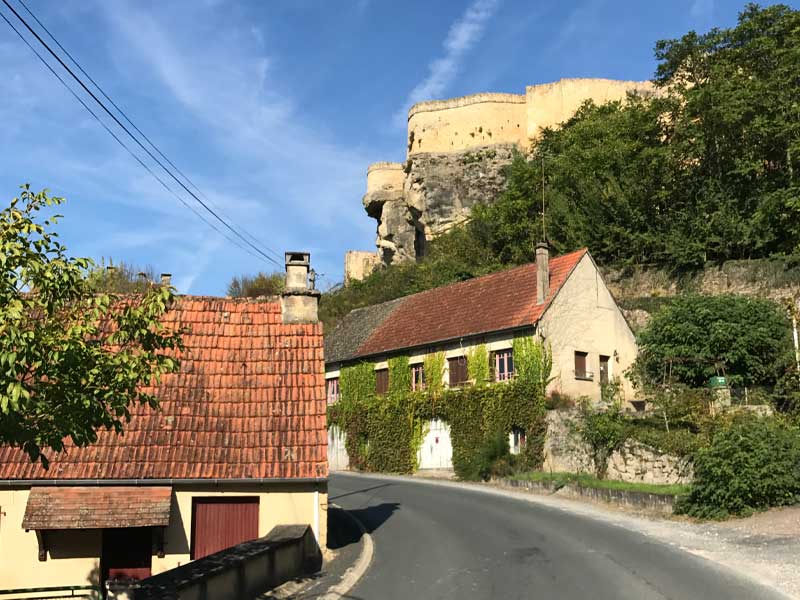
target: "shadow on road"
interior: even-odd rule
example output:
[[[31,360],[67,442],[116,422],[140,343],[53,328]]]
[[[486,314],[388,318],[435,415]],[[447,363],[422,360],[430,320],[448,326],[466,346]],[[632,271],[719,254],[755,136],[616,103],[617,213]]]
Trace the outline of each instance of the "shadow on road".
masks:
[[[335,518],[329,519],[329,529],[334,530],[329,532],[329,546],[333,551],[360,542],[362,535],[361,530],[348,524],[349,519],[338,511],[332,510],[330,516]],[[362,524],[367,532],[371,534],[386,522],[400,507],[399,503],[392,502],[377,504],[366,508],[347,510],[348,513]]]
[[[329,497],[329,501],[331,501],[350,496],[367,492],[382,488],[388,487],[394,485],[390,483],[386,483],[382,484],[360,489],[341,494],[335,496]]]

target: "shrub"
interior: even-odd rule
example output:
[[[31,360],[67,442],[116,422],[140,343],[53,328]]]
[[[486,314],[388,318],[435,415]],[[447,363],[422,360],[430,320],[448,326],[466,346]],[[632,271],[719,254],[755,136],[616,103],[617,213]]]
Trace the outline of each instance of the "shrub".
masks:
[[[714,435],[709,447],[698,451],[694,460],[695,476],[690,493],[676,505],[676,512],[700,518],[722,519],[732,515],[746,515],[775,506],[790,505],[800,500],[800,431],[775,418],[762,418],[742,415]]]
[[[487,481],[492,475],[499,476],[504,476],[511,473],[508,435],[501,431],[498,431],[486,438],[478,450],[470,464],[470,471],[462,474],[462,479]]]
[[[608,460],[612,453],[622,447],[627,438],[627,425],[618,405],[613,405],[607,408],[596,409],[589,406],[588,402],[582,402],[581,416],[578,426],[578,431],[582,439],[588,446],[595,466],[595,474],[598,479],[603,479],[607,472]]]

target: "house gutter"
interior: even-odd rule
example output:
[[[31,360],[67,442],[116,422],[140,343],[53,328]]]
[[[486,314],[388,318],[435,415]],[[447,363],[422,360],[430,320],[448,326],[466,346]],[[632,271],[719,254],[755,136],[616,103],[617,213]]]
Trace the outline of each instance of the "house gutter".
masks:
[[[206,485],[219,486],[223,484],[312,484],[327,483],[328,477],[323,478],[248,478],[229,479],[223,478],[213,478],[176,479],[172,478],[156,479],[32,479],[0,480],[0,487],[37,486],[48,486],[52,487],[69,486],[115,486]]]

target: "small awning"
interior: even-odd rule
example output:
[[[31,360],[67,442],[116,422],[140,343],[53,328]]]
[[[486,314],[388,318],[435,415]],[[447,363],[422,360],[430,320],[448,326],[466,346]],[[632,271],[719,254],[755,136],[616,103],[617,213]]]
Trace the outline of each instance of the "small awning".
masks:
[[[25,530],[48,530],[144,527],[148,526],[165,527],[169,524],[172,488],[168,486],[68,486],[63,487],[33,486],[30,491],[22,526]]]

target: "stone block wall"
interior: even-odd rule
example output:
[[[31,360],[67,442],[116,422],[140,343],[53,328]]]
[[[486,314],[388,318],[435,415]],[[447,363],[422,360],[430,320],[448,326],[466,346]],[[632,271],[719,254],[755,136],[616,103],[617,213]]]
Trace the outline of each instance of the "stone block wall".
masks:
[[[621,450],[613,453],[609,460],[607,478],[613,480],[657,484],[681,484],[690,483],[693,477],[692,465],[687,459],[660,453],[636,441],[628,441]],[[556,472],[578,472],[595,473],[594,462],[588,449],[574,429],[578,413],[574,411],[549,411],[547,417],[548,428],[545,443],[545,458],[542,470]]]

